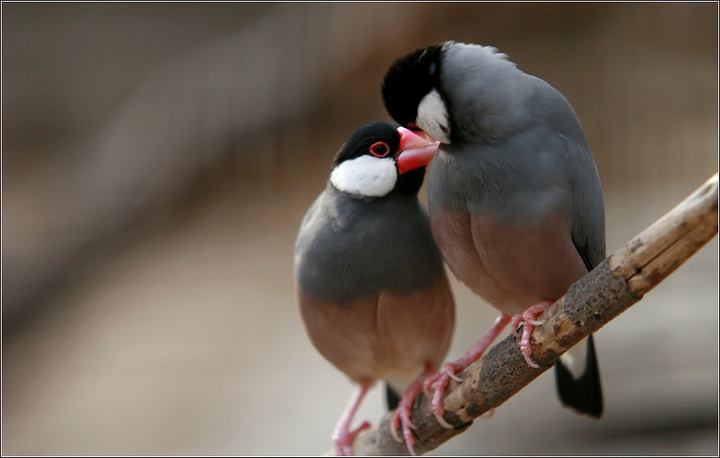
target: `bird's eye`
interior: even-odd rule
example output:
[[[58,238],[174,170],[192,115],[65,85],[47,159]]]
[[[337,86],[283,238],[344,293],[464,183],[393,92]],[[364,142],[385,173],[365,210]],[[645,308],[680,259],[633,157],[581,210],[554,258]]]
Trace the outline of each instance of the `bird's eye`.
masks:
[[[416,123],[412,122],[410,122],[407,124],[407,128],[412,131],[419,131],[421,130]]]
[[[381,157],[379,158],[386,157],[390,153],[390,149],[386,142],[376,142],[370,146],[369,150],[372,155],[376,157]]]

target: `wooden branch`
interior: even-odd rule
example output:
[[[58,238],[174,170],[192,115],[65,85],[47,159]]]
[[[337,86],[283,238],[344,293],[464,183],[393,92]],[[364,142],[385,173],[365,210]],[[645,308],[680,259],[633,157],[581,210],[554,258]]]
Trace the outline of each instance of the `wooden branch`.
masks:
[[[489,350],[484,357],[461,373],[462,383],[451,382],[444,399],[445,419],[457,428],[447,430],[438,423],[431,412],[429,399],[423,394],[418,397],[410,420],[418,427],[414,432],[417,438],[415,449],[418,454],[426,453],[468,428],[474,419],[491,409],[499,406],[553,365],[561,355],[588,335],[596,331],[642,298],[644,294],[658,284],[717,234],[718,228],[718,173],[673,209],[605,260],[586,276],[571,286],[567,293],[543,314],[544,324],[535,329],[532,340],[533,358],[540,366],[539,370],[529,367],[520,352],[518,343],[511,334]],[[355,452],[359,455],[408,455],[405,444],[397,443],[390,434],[391,412],[383,417],[379,425],[364,432],[356,439]]]

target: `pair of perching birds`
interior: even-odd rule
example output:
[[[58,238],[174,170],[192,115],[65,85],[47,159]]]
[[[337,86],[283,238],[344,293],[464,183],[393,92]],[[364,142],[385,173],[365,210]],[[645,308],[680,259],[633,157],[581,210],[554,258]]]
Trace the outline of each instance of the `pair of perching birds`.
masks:
[[[328,184],[306,213],[297,236],[294,258],[297,301],[308,335],[318,351],[359,385],[333,436],[336,454],[351,454],[355,436],[370,425],[366,422],[354,429],[349,426],[365,394],[377,379],[386,381],[389,408],[396,408],[392,423],[394,437],[400,429],[411,454],[415,442],[409,417],[416,395],[435,386],[432,407],[439,422],[450,428],[443,418],[442,395],[450,379],[478,359],[509,322],[514,330],[523,322],[520,349],[532,366],[530,336],[540,314],[605,257],[603,198],[598,174],[582,127],[570,103],[547,82],[523,72],[493,47],[448,41],[415,51],[395,61],[385,75],[381,93],[388,113],[401,127],[377,121],[357,129],[336,153]],[[454,300],[443,266],[443,259],[456,277],[502,313],[488,334],[455,363],[446,363],[442,372],[437,372],[449,348],[454,326]],[[604,405],[592,336],[556,361],[557,391],[563,404],[581,413],[600,418]],[[419,201],[418,193],[429,165],[427,192],[429,215]]]

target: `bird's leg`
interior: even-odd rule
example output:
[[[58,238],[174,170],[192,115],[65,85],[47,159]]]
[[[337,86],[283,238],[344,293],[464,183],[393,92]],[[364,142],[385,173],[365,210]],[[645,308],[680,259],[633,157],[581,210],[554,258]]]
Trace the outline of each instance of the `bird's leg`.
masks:
[[[520,343],[520,349],[528,365],[534,368],[539,368],[538,364],[533,361],[530,356],[532,351],[530,340],[535,326],[543,325],[544,321],[537,321],[537,317],[544,312],[547,308],[553,304],[553,301],[546,300],[530,307],[521,314],[518,314],[512,317],[511,325],[514,335],[519,336],[516,330],[520,323],[523,323],[523,331]]]
[[[444,408],[442,402],[444,391],[448,384],[451,378],[457,381],[463,381],[456,375],[476,361],[480,359],[489,346],[498,336],[511,320],[511,316],[503,314],[496,321],[488,333],[484,336],[472,347],[467,351],[465,355],[455,362],[445,364],[445,371],[432,375],[425,380],[423,387],[425,391],[429,391],[432,386],[435,385],[435,390],[432,401],[432,409],[439,423],[450,430],[454,427],[443,419]]]
[[[417,456],[414,450],[415,438],[412,431],[416,426],[409,420],[416,397],[423,391],[423,383],[431,374],[435,373],[436,367],[428,362],[423,373],[409,385],[401,397],[401,399],[391,419],[391,432],[394,439],[398,442],[402,443],[402,439],[398,436],[397,429],[402,426],[403,436],[409,452],[413,456]]]
[[[364,430],[370,427],[370,423],[365,421],[355,429],[351,431],[350,425],[361,403],[372,384],[363,382],[358,386],[348,406],[342,415],[333,433],[333,439],[335,450],[337,456],[351,456],[353,453],[352,445],[357,435]]]

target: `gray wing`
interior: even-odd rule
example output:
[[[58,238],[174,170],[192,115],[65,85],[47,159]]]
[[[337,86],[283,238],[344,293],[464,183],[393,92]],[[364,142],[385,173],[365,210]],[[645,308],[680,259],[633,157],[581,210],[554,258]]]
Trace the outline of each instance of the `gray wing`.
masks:
[[[577,169],[574,177],[571,213],[571,233],[573,241],[589,272],[600,263],[606,256],[605,237],[604,203],[601,185],[598,173],[590,152],[586,145],[579,145],[575,143],[570,146],[577,149],[575,156]]]
[[[603,196],[599,175],[584,132],[575,111],[565,97],[554,88],[542,80],[532,77],[536,82],[538,89],[535,93],[533,106],[541,112],[537,114],[545,119],[550,130],[559,133],[564,145],[564,157],[560,166],[565,168],[564,174],[570,185],[572,196],[570,220],[572,239],[589,272],[605,258],[605,229]]]

